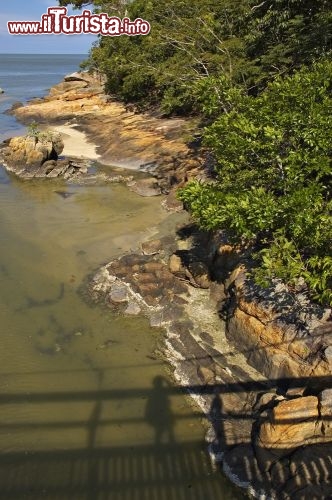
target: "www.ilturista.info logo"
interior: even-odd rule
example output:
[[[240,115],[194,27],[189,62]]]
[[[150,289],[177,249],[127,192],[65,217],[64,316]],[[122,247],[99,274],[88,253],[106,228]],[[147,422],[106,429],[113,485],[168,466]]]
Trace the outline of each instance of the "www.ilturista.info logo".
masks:
[[[141,35],[147,35],[150,31],[150,24],[145,20],[138,18],[133,21],[126,17],[122,19],[115,17],[109,17],[106,13],[94,14],[88,10],[84,10],[80,15],[74,16],[67,16],[67,8],[63,7],[48,7],[47,14],[43,14],[40,21],[7,21],[8,33],[15,35],[22,35],[63,34],[69,35],[80,34],[100,34],[104,36],[115,36],[126,35],[130,36]]]

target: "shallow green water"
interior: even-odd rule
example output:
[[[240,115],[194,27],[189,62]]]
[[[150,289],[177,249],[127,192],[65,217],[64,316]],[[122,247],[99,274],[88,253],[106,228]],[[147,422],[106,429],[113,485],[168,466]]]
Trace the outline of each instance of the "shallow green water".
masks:
[[[129,193],[123,186],[68,186],[54,182],[21,182],[9,177],[0,169],[0,344],[1,352],[0,375],[0,499],[84,499],[139,500],[228,499],[241,497],[219,473],[213,473],[205,451],[204,432],[199,413],[192,410],[185,396],[168,394],[169,381],[164,365],[152,354],[162,332],[150,328],[143,318],[123,318],[97,307],[89,307],[77,292],[84,277],[113,256],[134,247],[150,227],[166,217],[158,199],[145,199]]]

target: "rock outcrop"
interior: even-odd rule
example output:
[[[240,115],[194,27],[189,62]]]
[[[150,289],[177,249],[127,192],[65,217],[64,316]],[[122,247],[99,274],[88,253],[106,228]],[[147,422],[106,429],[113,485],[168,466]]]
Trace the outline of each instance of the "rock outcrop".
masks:
[[[63,150],[64,145],[60,135],[51,133],[45,134],[41,134],[38,136],[33,136],[15,137],[11,139],[3,152],[6,163],[11,166],[15,165],[31,167],[40,166],[47,161],[56,160]]]
[[[41,99],[35,99],[23,106],[16,103],[9,112],[15,115],[20,122],[28,124],[34,121],[40,124],[74,123],[81,130],[98,146],[99,161],[104,164],[134,169],[152,173],[156,186],[151,191],[173,192],[168,201],[172,211],[182,206],[175,198],[174,193],[176,187],[203,172],[202,168],[207,162],[206,158],[198,152],[198,146],[193,143],[188,145],[185,138],[193,132],[194,125],[191,121],[180,118],[167,119],[147,114],[136,113],[104,94],[104,80],[100,76],[82,72],[66,76],[62,82],[51,88],[49,94]],[[136,189],[143,190],[142,186]]]

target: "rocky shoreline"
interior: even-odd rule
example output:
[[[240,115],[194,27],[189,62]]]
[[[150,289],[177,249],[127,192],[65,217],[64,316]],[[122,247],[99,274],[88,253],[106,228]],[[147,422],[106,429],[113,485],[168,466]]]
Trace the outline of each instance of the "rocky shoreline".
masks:
[[[190,226],[180,230],[175,250],[174,241],[160,240],[148,242],[142,246],[142,252],[123,256],[100,269],[89,285],[89,293],[92,300],[129,315],[145,314],[149,319],[151,326],[163,327],[166,333],[164,354],[173,367],[175,377],[196,400],[210,421],[211,431],[208,436],[211,452],[215,460],[220,462],[225,473],[236,483],[257,498],[329,498],[331,494],[330,474],[332,461],[331,426],[332,390],[328,356],[322,353],[329,351],[331,325],[328,319],[330,311],[311,310],[309,304],[300,334],[296,326],[294,300],[280,284],[276,292],[283,295],[283,310],[278,311],[274,289],[259,297],[245,278],[243,263],[237,263],[231,272],[230,246],[214,239],[206,241],[196,228],[191,235],[184,238],[183,233],[190,232]],[[225,281],[210,281],[211,271],[223,274],[228,267],[230,273]],[[208,249],[205,261],[196,249]],[[294,316],[288,325],[285,320],[288,314]],[[223,321],[219,318],[224,310],[227,314]],[[309,359],[307,354],[308,344],[311,348]]]
[[[250,257],[225,241],[222,234],[204,235],[193,224],[178,228],[177,234],[144,243],[140,252],[125,255],[101,268],[88,285],[89,299],[129,315],[145,314],[153,326],[165,328],[164,354],[173,367],[175,377],[198,402],[210,420],[211,428],[208,437],[212,454],[229,477],[255,497],[285,499],[328,498],[332,497],[332,397],[331,380],[332,358],[332,331],[331,310],[315,307],[307,300],[305,288],[292,294],[279,282],[270,290],[261,290],[249,280]],[[187,146],[183,137],[193,125],[181,120],[168,120],[134,114],[102,93],[102,83],[86,74],[74,74],[53,88],[48,97],[12,111],[24,123],[34,120],[43,123],[72,123],[95,142],[102,163],[145,171],[139,174],[125,170],[98,169],[87,159],[61,158],[62,149],[58,146],[57,157],[52,158],[52,147],[41,163],[26,167],[25,161],[9,160],[14,146],[7,142],[2,148],[2,158],[8,169],[22,178],[49,178],[60,177],[70,181],[123,181],[138,194],[145,196],[163,195],[164,206],[170,210],[182,210],[182,205],[175,198],[175,189],[192,177],[204,177],[208,159],[195,145]]]

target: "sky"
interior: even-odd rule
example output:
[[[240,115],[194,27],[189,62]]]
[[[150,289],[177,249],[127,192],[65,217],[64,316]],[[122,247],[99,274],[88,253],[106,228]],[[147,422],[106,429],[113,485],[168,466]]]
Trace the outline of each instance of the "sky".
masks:
[[[93,42],[97,39],[95,36],[86,34],[78,35],[9,35],[7,28],[7,21],[39,21],[42,14],[46,13],[48,7],[58,6],[57,0],[0,0],[0,53],[21,53],[32,54],[36,53],[45,54],[87,54]],[[78,15],[81,11],[68,9],[69,16],[73,14]]]

